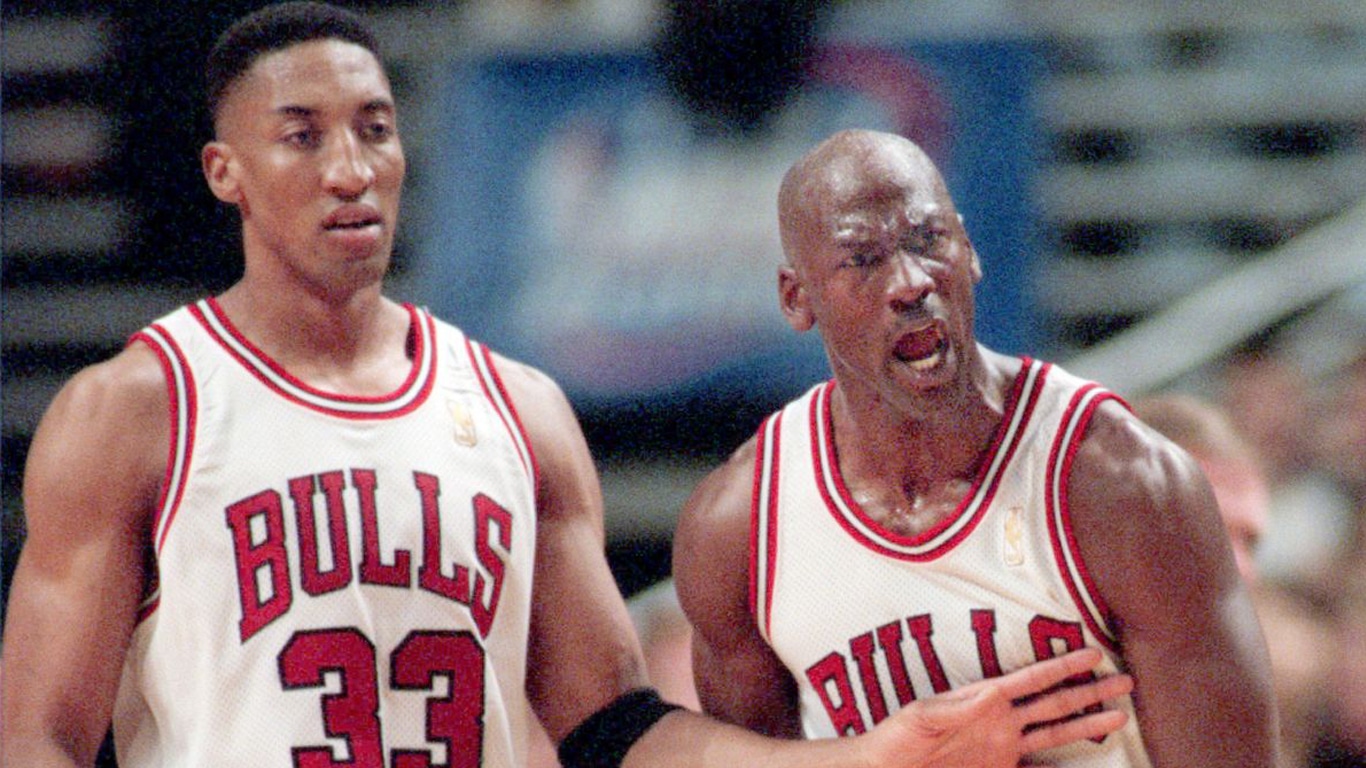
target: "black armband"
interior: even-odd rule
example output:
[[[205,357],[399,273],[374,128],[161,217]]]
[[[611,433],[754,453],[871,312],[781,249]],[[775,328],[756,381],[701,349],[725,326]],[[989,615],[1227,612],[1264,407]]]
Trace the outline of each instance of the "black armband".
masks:
[[[558,757],[564,768],[619,768],[631,746],[664,716],[681,707],[662,700],[657,691],[651,688],[639,688],[622,695],[584,720],[563,740],[558,749]]]

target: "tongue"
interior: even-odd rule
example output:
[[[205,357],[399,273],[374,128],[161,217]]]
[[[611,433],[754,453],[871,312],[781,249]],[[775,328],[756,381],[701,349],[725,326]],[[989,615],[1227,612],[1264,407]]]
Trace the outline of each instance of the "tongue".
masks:
[[[896,350],[899,357],[905,360],[912,361],[927,358],[938,350],[941,338],[937,328],[931,326],[919,331],[907,334],[899,339]]]

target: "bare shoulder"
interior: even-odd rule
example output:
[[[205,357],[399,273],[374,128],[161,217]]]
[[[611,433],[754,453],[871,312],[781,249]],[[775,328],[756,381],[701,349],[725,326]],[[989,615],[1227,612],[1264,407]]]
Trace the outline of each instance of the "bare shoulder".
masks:
[[[41,421],[30,447],[24,478],[24,500],[30,547],[38,551],[48,542],[58,551],[94,537],[124,531],[145,533],[165,474],[170,426],[168,387],[160,361],[146,345],[133,344],[111,359],[82,370],[61,389]]]
[[[704,617],[722,617],[725,622],[731,620],[735,611],[744,609],[747,591],[750,513],[757,440],[751,438],[731,455],[728,460],[708,474],[689,497],[681,513],[674,540],[673,570],[680,601],[695,622]]]
[[[548,421],[555,425],[563,425],[565,421],[577,422],[569,401],[556,381],[538,368],[495,352],[490,352],[493,362],[501,382],[518,413],[522,418],[524,428],[530,431],[552,433],[556,430],[545,429],[543,425]]]
[[[587,453],[587,447],[571,404],[556,381],[538,368],[497,353],[491,353],[494,366],[523,428],[532,444],[532,449],[544,469],[547,463],[553,468],[555,462],[572,456],[580,452]]]
[[[1200,494],[1207,485],[1197,463],[1186,451],[1142,422],[1118,401],[1107,401],[1098,408],[1088,425],[1072,469],[1072,486],[1085,492],[1073,496],[1073,509],[1085,510],[1094,505],[1121,509],[1158,511],[1174,504],[1179,507],[1190,501],[1189,494]]]
[[[751,438],[732,453],[726,461],[706,475],[690,495],[681,512],[675,538],[675,558],[682,554],[686,560],[700,555],[704,560],[711,546],[718,544],[717,539],[731,540],[738,536],[743,542],[749,526],[756,448],[756,438]]]
[[[1192,612],[1200,609],[1224,589],[1235,587],[1238,581],[1214,493],[1197,462],[1184,450],[1140,421],[1118,402],[1106,402],[1093,417],[1074,462],[1067,489],[1072,526],[1084,558],[1104,598],[1117,615],[1129,618],[1131,627],[1155,624],[1159,617],[1149,615],[1168,603],[1151,600],[1151,594],[1179,594]]]
[[[553,378],[532,366],[493,352],[494,365],[530,444],[538,470],[538,513],[542,521],[571,519],[581,519],[600,522],[602,514],[601,490],[598,484],[596,467],[571,403]]]
[[[136,468],[135,462],[145,464],[136,475],[145,478],[149,469],[158,479],[164,463],[166,442],[169,429],[169,395],[164,370],[155,353],[144,344],[134,343],[109,360],[84,368],[62,387],[41,420],[30,453],[30,470],[48,460],[69,463],[81,456],[100,457],[98,464],[85,466],[84,470],[99,473],[106,467],[117,467],[121,473]]]

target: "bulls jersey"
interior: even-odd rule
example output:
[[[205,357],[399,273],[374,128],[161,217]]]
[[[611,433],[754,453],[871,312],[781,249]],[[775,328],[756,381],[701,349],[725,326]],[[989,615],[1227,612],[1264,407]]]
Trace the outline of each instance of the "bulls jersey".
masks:
[[[352,766],[372,768],[430,765],[510,768],[524,765],[529,712],[524,687],[535,539],[535,466],[529,445],[486,349],[423,311],[410,306],[410,371],[399,389],[380,397],[341,396],[316,389],[292,376],[240,334],[213,300],[205,300],[163,318],[133,337],[160,356],[170,390],[171,448],[162,497],[154,520],[155,586],[138,619],[116,702],[115,732],[119,763],[126,768],[173,766]]]
[[[1117,648],[1108,627],[1105,605],[1093,589],[1070,530],[1066,489],[1070,461],[1094,409],[1113,394],[1044,363],[1026,359],[1006,401],[1003,419],[978,477],[953,514],[922,534],[907,537],[887,530],[860,508],[843,481],[831,431],[832,381],[819,385],[766,420],[759,432],[752,528],[751,603],[760,631],[798,682],[803,729],[809,738],[862,733],[908,702],[1011,671],[1083,646],[1099,646],[1105,654],[1102,673],[1117,669]],[[1128,699],[1129,725],[1102,741],[1070,745],[1047,754],[1050,765],[1094,768],[1150,765]]]

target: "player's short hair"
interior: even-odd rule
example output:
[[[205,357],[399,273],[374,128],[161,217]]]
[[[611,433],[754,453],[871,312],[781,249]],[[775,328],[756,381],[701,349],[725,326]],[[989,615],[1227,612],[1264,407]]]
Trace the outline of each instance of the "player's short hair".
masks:
[[[378,42],[363,18],[355,13],[323,2],[295,1],[266,6],[240,18],[221,34],[208,55],[205,72],[208,115],[215,122],[223,100],[229,90],[261,56],[300,43],[324,39],[337,39],[363,47],[380,59]]]

